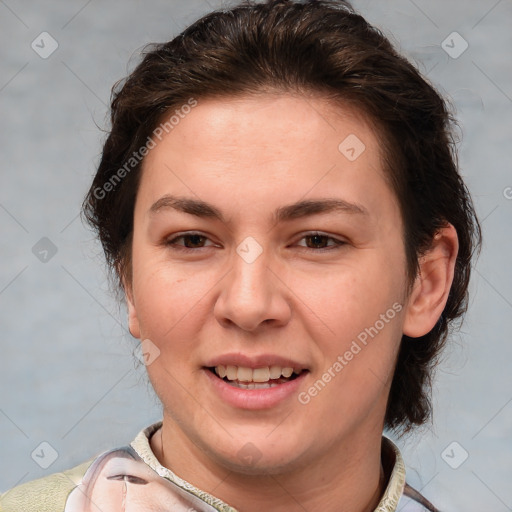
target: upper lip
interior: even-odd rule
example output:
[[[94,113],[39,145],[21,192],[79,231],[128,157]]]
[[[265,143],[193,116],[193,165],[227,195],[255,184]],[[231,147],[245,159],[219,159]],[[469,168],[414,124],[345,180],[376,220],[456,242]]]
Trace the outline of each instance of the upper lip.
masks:
[[[212,359],[205,364],[205,367],[212,368],[220,365],[227,366],[231,366],[244,367],[253,369],[265,367],[277,366],[283,368],[292,368],[295,370],[306,370],[308,369],[307,365],[289,358],[271,354],[263,354],[250,356],[240,353],[232,353],[218,356]]]

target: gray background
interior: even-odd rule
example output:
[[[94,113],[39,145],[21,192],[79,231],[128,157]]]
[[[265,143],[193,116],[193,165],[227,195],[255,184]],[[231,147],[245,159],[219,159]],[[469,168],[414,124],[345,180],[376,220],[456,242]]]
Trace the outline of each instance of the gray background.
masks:
[[[125,312],[108,289],[100,248],[78,217],[81,202],[97,163],[102,141],[111,86],[137,61],[137,51],[147,42],[168,40],[219,2],[198,0],[184,2],[157,0],[110,2],[98,0],[48,1],[0,0],[0,137],[1,143],[0,232],[0,323],[1,327],[0,394],[0,490],[75,465],[104,449],[129,442],[139,429],[160,418],[160,409],[149,388],[144,369],[136,366],[133,354],[135,343],[125,331]],[[455,104],[461,127],[460,163],[484,227],[484,250],[475,267],[470,310],[461,332],[453,337],[436,380],[434,426],[398,441],[408,465],[408,480],[446,511],[512,511],[512,382],[510,377],[512,312],[511,232],[512,208],[511,136],[512,132],[512,4],[511,0],[455,1],[394,0],[386,2],[355,0],[353,5],[386,33]],[[60,46],[45,60],[30,47],[43,30],[49,32]],[[441,45],[454,30],[470,45],[457,59],[449,56]],[[463,40],[448,38],[452,53],[462,48]],[[48,242],[38,242],[47,236],[58,251],[53,255]],[[45,470],[35,463],[47,463],[58,458]]]

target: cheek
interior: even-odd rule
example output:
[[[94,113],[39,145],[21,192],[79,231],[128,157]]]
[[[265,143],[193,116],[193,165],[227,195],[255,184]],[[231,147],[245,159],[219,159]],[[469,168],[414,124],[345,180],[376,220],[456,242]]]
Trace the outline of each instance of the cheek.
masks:
[[[384,414],[387,394],[391,381],[401,337],[402,307],[400,303],[386,300],[378,301],[368,295],[366,302],[360,298],[353,306],[341,305],[332,313],[330,326],[336,334],[318,341],[322,354],[322,365],[311,380],[310,385],[301,396],[301,403],[307,408],[311,407],[310,417],[330,417],[329,429],[335,432],[351,418],[354,428],[368,415],[368,411],[379,409]]]
[[[316,288],[308,285],[308,306],[315,311],[329,328],[330,334],[326,336],[313,336],[322,352],[322,367],[318,373],[316,390],[312,390],[313,396],[322,388],[322,398],[315,403],[320,415],[322,404],[336,403],[339,408],[331,413],[335,415],[352,414],[357,411],[363,411],[382,396],[383,390],[389,385],[401,337],[403,303],[403,276],[382,260],[376,260],[368,257],[357,264],[336,273]],[[324,388],[322,382],[329,382]],[[396,261],[393,265],[398,268]]]
[[[303,280],[300,286],[305,303],[324,320],[337,339],[347,340],[355,337],[366,328],[371,326],[397,302],[402,301],[403,279],[400,275],[394,275],[391,266],[382,261],[378,261],[369,254],[367,258],[363,254],[358,262],[337,269],[317,280]]]
[[[196,354],[200,349],[201,332],[204,328],[210,308],[208,292],[215,283],[209,272],[185,271],[157,262],[152,262],[148,259],[144,266],[134,267],[136,307],[140,330],[141,340],[149,340],[145,347],[149,352],[152,362],[146,366],[146,371],[155,391],[168,410],[186,410],[183,402],[187,397],[182,383],[191,379],[190,368],[200,367],[199,358]]]
[[[158,344],[169,335],[175,336],[177,332],[190,326],[190,320],[196,317],[201,310],[201,300],[211,286],[207,275],[202,272],[183,271],[172,267],[168,264],[153,263],[149,260],[145,265],[137,267],[134,264],[134,293],[137,315],[140,325],[142,338],[148,338]]]

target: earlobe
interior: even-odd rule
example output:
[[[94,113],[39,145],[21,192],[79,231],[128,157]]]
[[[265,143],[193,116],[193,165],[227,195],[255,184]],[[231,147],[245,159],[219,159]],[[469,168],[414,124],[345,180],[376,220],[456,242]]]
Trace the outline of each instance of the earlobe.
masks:
[[[419,270],[407,303],[403,329],[403,333],[410,337],[420,337],[431,331],[441,315],[447,302],[454,275],[455,264],[458,251],[458,237],[455,229],[452,224],[448,224],[437,232],[428,251],[419,260]]]
[[[133,298],[133,292],[131,286],[123,280],[123,285],[128,312],[128,326],[130,334],[135,338],[140,339],[140,327],[136,310]]]

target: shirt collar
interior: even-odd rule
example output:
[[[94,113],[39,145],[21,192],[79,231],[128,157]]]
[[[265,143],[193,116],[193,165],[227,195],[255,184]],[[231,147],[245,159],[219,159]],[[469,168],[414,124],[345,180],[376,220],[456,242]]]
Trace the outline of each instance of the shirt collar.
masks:
[[[162,422],[160,421],[141,431],[134,440],[131,445],[145,463],[162,477],[171,481],[183,489],[198,497],[206,503],[214,507],[221,512],[237,512],[237,510],[210,494],[197,488],[160,464],[151,448],[149,440],[154,433],[161,427]],[[395,512],[405,487],[405,464],[398,448],[388,437],[382,436],[382,459],[385,472],[389,479],[385,490],[379,503],[373,512]]]

